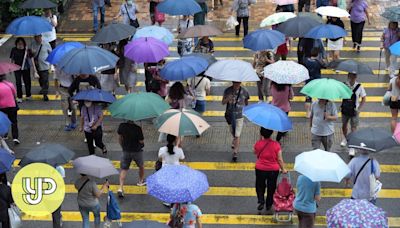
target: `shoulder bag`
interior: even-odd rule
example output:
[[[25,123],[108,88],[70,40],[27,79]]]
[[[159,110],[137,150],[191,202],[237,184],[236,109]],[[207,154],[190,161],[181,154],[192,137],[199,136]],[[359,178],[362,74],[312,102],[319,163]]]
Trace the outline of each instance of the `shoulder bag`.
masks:
[[[233,125],[235,122],[236,118],[235,117],[235,113],[234,115],[235,110],[231,111],[233,112],[225,112],[225,118],[227,122],[229,125]],[[234,110],[236,107],[238,102],[238,98],[239,99],[242,87],[241,86],[239,90],[234,105]],[[230,105],[229,102],[228,105]]]
[[[361,171],[362,171],[369,161],[371,161],[370,157],[362,166],[356,175],[355,179],[354,180],[353,185],[355,185],[359,175],[360,175]]]

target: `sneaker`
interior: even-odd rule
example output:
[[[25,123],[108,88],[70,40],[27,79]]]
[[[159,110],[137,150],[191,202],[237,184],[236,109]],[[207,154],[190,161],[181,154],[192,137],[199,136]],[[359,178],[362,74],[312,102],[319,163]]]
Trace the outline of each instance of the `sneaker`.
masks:
[[[354,148],[350,148],[349,151],[349,156],[350,156],[354,157],[356,153]]]
[[[166,202],[163,202],[162,204],[167,207],[170,208],[171,206],[171,204]]]
[[[257,208],[258,211],[262,211],[264,208],[264,203],[259,203],[258,207]]]
[[[47,95],[43,95],[43,101],[47,101],[45,102],[49,101],[49,99]]]
[[[32,97],[31,96],[27,96],[24,98],[28,101],[31,101],[32,99]]]
[[[14,144],[16,145],[20,144],[20,143],[19,139],[13,139]]]
[[[71,124],[67,125],[64,127],[64,131],[71,131],[72,129],[71,130],[71,125],[69,125]]]
[[[137,184],[137,186],[146,186],[146,182],[144,181],[139,181]]]
[[[17,103],[22,103],[22,99],[20,98],[18,98],[16,99]]]
[[[340,144],[342,147],[346,147],[347,145],[347,140],[345,139],[343,139]]]
[[[77,125],[76,123],[72,123],[69,125],[72,130],[76,129]]]
[[[122,190],[120,188],[117,192],[118,197],[120,198],[124,198],[124,194]]]

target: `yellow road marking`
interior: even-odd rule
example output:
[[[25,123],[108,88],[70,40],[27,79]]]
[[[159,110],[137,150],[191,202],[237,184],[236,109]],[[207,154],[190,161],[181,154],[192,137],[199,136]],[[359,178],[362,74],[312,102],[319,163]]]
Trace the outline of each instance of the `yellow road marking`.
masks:
[[[253,57],[247,56],[239,56],[235,57],[216,57],[217,60],[228,60],[237,59],[247,61],[251,61],[255,58]],[[350,59],[365,63],[368,62],[373,63],[377,63],[379,62],[379,58],[340,58],[344,60],[346,59]],[[180,59],[180,57],[166,57],[167,62],[168,61]],[[297,61],[297,57],[288,57],[287,60]],[[383,66],[380,67],[383,68]],[[383,59],[382,60],[383,62]]]

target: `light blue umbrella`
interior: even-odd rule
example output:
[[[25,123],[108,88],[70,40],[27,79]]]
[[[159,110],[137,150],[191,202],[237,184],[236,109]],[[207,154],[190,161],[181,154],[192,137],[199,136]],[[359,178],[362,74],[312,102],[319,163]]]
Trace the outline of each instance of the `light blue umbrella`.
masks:
[[[270,49],[270,50],[275,48],[284,43],[285,43],[285,35],[279,31],[266,29],[261,29],[250,33],[244,37],[243,41],[244,47],[250,49],[254,51],[258,51]]]
[[[133,39],[137,39],[143,37],[152,37],[162,41],[169,45],[173,43],[174,39],[174,35],[167,29],[163,27],[157,26],[153,25],[155,26],[147,26],[140,29],[136,31],[135,36],[134,34]]]
[[[264,103],[259,103],[246,106],[243,111],[243,115],[249,119],[253,123],[264,128],[277,131],[284,132],[292,130],[292,123],[288,115],[279,108],[273,105],[262,102]]]
[[[48,62],[55,65],[56,64],[60,61],[62,57],[70,51],[77,48],[81,48],[85,46],[82,43],[78,42],[66,42],[56,47],[48,56],[46,60]]]
[[[82,74],[92,74],[109,69],[115,68],[117,62],[119,58],[112,53],[106,50],[96,46],[83,46],[85,47],[73,49],[69,52],[58,62],[58,66],[61,70],[67,74],[75,75]]]
[[[79,101],[90,101],[95,102],[112,103],[116,100],[114,96],[109,92],[103,90],[97,89],[87,89],[89,90],[85,90],[81,91],[71,98],[74,100]]]
[[[157,8],[160,12],[165,13],[171,15],[194,15],[194,14],[202,11],[202,10],[199,4],[194,0],[164,0],[157,5]]]
[[[0,148],[0,174],[3,173],[8,172],[12,167],[12,165],[15,159],[15,156],[9,153],[7,150]]]
[[[397,42],[393,44],[389,47],[390,53],[397,56],[400,56],[400,41]]]
[[[11,122],[6,114],[2,112],[0,112],[0,135],[3,136],[8,133],[9,129],[11,125]]]
[[[26,16],[15,19],[9,25],[6,30],[6,33],[9,34],[21,36],[26,36],[39,35],[45,32],[53,31],[52,30],[52,25],[45,19],[41,17],[35,16]]]
[[[348,36],[347,35],[347,31],[340,27],[340,26],[328,24],[324,24],[322,25],[316,26],[306,33],[304,37],[306,38],[319,39],[323,38],[334,39],[344,37]]]
[[[295,161],[294,170],[302,174],[310,179],[314,182],[324,181],[329,182],[334,182],[339,183],[345,177],[350,173],[350,170],[345,162],[335,153],[327,152],[319,149],[311,151],[302,153],[296,156]]]
[[[191,56],[192,57],[185,57],[166,64],[160,72],[161,77],[167,80],[172,81],[178,81],[185,80],[189,78],[194,77],[198,75],[206,70],[209,64],[208,63],[204,58]]]

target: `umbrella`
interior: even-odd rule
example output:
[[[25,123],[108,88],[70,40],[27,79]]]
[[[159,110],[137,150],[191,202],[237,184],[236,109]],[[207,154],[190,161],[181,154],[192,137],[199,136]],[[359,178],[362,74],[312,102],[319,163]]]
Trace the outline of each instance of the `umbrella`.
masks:
[[[57,6],[57,4],[51,1],[47,0],[27,0],[19,5],[19,8],[24,9],[41,9],[56,8]]]
[[[6,150],[2,148],[0,148],[0,174],[7,172],[12,169],[12,165],[15,159],[15,156],[11,154]]]
[[[385,12],[381,14],[381,16],[389,20],[390,21],[396,21],[394,22],[400,21],[400,13],[396,13],[389,10],[390,11],[385,11]]]
[[[300,92],[306,95],[314,98],[330,100],[341,99],[350,99],[352,95],[352,90],[345,84],[341,82],[334,79],[324,78],[322,79],[315,79],[306,84],[301,90]]]
[[[393,136],[398,144],[400,144],[400,123],[397,123]]]
[[[216,36],[221,35],[224,33],[213,25],[195,25],[195,26],[188,28],[185,32],[178,36],[178,38],[191,38],[209,36]]]
[[[302,17],[308,17],[315,20],[320,23],[324,23],[324,21],[322,17],[315,13],[307,12],[299,12],[297,15],[297,16]]]
[[[213,55],[211,55],[203,53],[192,53],[190,54],[182,56],[184,57],[188,57],[192,56],[199,57],[203,58],[207,60],[209,66],[218,61],[217,60]]]
[[[88,156],[80,157],[74,160],[73,163],[74,170],[78,173],[88,175],[99,178],[102,178],[113,175],[118,175],[118,171],[114,166],[110,160],[106,158],[99,157],[95,155],[90,155]]]
[[[0,111],[0,135],[5,136],[3,135],[7,134],[11,125],[11,122],[6,114]]]
[[[347,31],[340,27],[340,26],[328,24],[322,24],[311,29],[304,37],[306,38],[319,39],[323,38],[334,39],[343,37],[347,36]]]
[[[160,2],[157,6],[157,8],[160,12],[165,13],[171,15],[194,15],[194,14],[202,11],[202,10],[199,4],[194,0],[165,0]]]
[[[169,228],[169,226],[165,224],[157,222],[158,221],[144,220],[135,220],[137,221],[133,221],[129,223],[127,223],[122,225],[122,228]]]
[[[201,172],[182,165],[166,165],[154,174],[150,176],[146,179],[147,183],[147,192],[154,197],[168,203],[177,203],[192,202],[208,191],[209,187],[207,176]]]
[[[170,109],[155,119],[155,125],[159,132],[165,133],[177,136],[191,136],[200,135],[206,130],[211,126],[204,120],[202,118],[200,114],[192,110],[184,109],[180,110],[174,109]]]
[[[243,114],[245,116],[252,122],[257,125],[263,127],[267,129],[283,132],[292,130],[292,123],[288,115],[279,108],[273,105],[266,103],[258,103],[250,105],[244,107]]]
[[[136,39],[144,37],[151,37],[155,38],[164,42],[168,45],[172,44],[174,40],[174,35],[167,29],[163,27],[157,26],[153,25],[155,26],[148,26],[140,29],[136,31],[135,36],[134,34],[133,39]]]
[[[45,163],[50,165],[54,167],[67,163],[74,157],[75,153],[69,149],[60,144],[56,144],[48,143],[32,149],[20,160],[19,166],[23,167],[32,163]]]
[[[81,48],[76,48],[70,51],[66,54],[63,57],[58,63],[59,69],[66,73],[71,75],[88,74],[92,75],[100,71],[115,68],[117,62],[119,58],[111,52],[96,46],[85,46]]]
[[[356,61],[357,60],[347,59],[349,60],[344,60],[334,61],[330,63],[329,62],[329,67],[336,69],[334,70],[349,72],[347,73],[360,74],[369,74],[373,75],[373,72],[371,68],[367,64]]]
[[[126,95],[121,99],[116,101],[112,104],[109,107],[112,117],[117,118],[135,121],[152,118],[158,117],[163,113],[171,107],[157,94],[153,93],[131,93]]]
[[[264,68],[264,77],[265,77],[279,84],[296,84],[300,83],[309,79],[309,74],[308,70],[304,66],[293,61],[289,61],[281,60],[280,61],[270,64]],[[290,71],[286,70],[281,70],[284,69],[290,69]]]
[[[135,40],[126,45],[124,49],[124,56],[138,63],[156,63],[163,59],[169,55],[169,49],[167,44],[157,39],[150,37],[143,37]]]
[[[383,209],[378,207],[371,203],[366,200],[352,199],[343,199],[337,204],[326,212],[327,227],[374,227],[389,228],[387,215]]]
[[[280,13],[275,13],[269,16],[262,20],[261,24],[260,22],[260,27],[262,27],[279,24],[284,22],[288,20],[289,19],[296,17],[296,16],[294,13],[290,12],[278,12]]]
[[[281,32],[290,37],[304,37],[305,34],[313,28],[321,24],[319,22],[312,18],[308,16],[298,16],[294,18],[292,18],[281,24],[277,27],[277,30]]]
[[[6,74],[19,70],[21,67],[18,65],[8,62],[0,62],[0,75]]]
[[[255,72],[251,64],[247,62],[240,60],[220,60],[215,63],[209,67],[205,73],[205,75],[212,77],[215,79],[228,81],[243,82],[252,82],[260,80],[258,76]]]
[[[48,62],[52,64],[57,64],[62,58],[62,57],[70,51],[77,48],[83,48],[84,46],[82,43],[78,42],[67,42],[57,46],[48,56],[46,60]]]
[[[392,54],[398,56],[400,56],[400,41],[399,41],[395,43],[390,46],[389,49],[391,53]]]
[[[74,100],[77,101],[88,101],[97,102],[112,103],[116,100],[114,96],[110,92],[99,89],[87,89],[89,90],[85,90],[81,91],[71,98]]]
[[[104,27],[94,35],[91,39],[92,42],[105,44],[106,43],[117,42],[121,40],[129,38],[135,34],[136,28],[132,26],[126,24],[118,23],[112,23]]]
[[[294,4],[298,3],[298,0],[275,0],[274,2],[278,5],[285,5]]]
[[[246,35],[243,40],[244,48],[248,48],[254,51],[268,50],[267,49],[271,50],[286,42],[285,35],[280,32],[275,30],[271,30],[261,29],[262,30],[257,30]]]
[[[185,80],[189,78],[194,77],[198,75],[206,70],[209,64],[208,63],[204,58],[191,56],[192,57],[185,57],[168,63],[161,69],[160,73],[161,77],[167,80],[172,81],[178,81]]]
[[[45,32],[53,31],[52,30],[52,25],[45,19],[41,17],[37,16],[25,16],[23,17],[17,18],[11,22],[8,26],[5,33],[20,36],[22,36],[27,35],[25,36],[39,35]]]
[[[330,6],[323,6],[316,9],[315,12],[323,16],[336,17],[340,18],[343,17],[349,17],[350,15],[347,11],[338,7]]]
[[[296,156],[295,161],[294,170],[302,174],[307,177],[314,182],[325,181],[330,182],[334,182],[338,183],[351,172],[347,165],[340,157],[338,154],[317,149],[312,151],[304,152]]]
[[[392,133],[387,130],[383,128],[364,128],[351,133],[347,137],[347,144],[349,148],[355,148],[367,150],[373,152],[378,152],[390,148],[394,147],[398,145],[394,138],[393,139]]]

